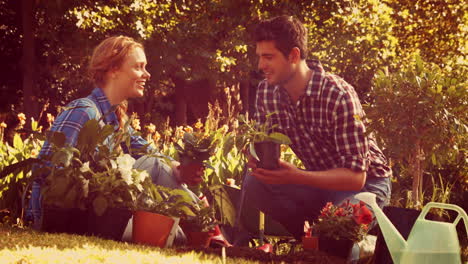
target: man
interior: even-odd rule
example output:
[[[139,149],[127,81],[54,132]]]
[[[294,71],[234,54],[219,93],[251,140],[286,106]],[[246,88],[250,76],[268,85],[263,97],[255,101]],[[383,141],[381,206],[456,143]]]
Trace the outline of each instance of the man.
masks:
[[[314,220],[328,201],[338,205],[350,198],[353,203],[353,195],[365,191],[377,194],[378,204],[382,206],[388,203],[391,191],[390,182],[391,170],[387,165],[386,159],[372,137],[366,135],[363,120],[365,119],[361,104],[353,87],[337,76],[325,72],[319,61],[306,61],[307,47],[307,30],[297,19],[287,16],[281,16],[268,20],[261,21],[255,32],[256,52],[259,59],[258,68],[265,74],[265,79],[258,86],[255,108],[255,119],[262,124],[266,121],[265,114],[273,113],[270,125],[277,125],[277,130],[289,136],[292,141],[291,147],[304,164],[304,171],[284,161],[279,161],[280,168],[276,170],[269,170],[258,168],[254,159],[250,157],[249,166],[252,170],[245,178],[246,201],[268,214],[281,223],[298,239],[303,233],[304,220]]]

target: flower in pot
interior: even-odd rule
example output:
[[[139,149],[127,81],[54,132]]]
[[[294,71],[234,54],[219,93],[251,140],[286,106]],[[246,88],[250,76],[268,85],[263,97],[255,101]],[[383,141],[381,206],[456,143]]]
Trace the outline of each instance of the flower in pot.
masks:
[[[131,211],[136,209],[137,199],[144,191],[143,185],[151,183],[151,180],[147,171],[132,168],[136,160],[128,154],[124,154],[114,159],[100,161],[101,166],[105,168],[99,171],[94,171],[89,168],[87,172],[91,174],[89,186],[89,200],[93,210],[90,210],[88,219],[91,234],[107,238],[118,240],[122,237],[123,232],[132,214]]]
[[[130,135],[127,128],[116,131],[112,125],[101,125],[99,120],[92,119],[85,123],[79,133],[75,147],[67,143],[64,133],[57,132],[51,132],[47,135],[47,139],[51,144],[52,150],[50,155],[27,161],[40,164],[33,171],[33,178],[44,179],[41,189],[42,197],[43,216],[39,228],[47,231],[58,225],[69,226],[66,228],[60,227],[63,232],[98,234],[108,238],[119,239],[118,233],[123,230],[131,215],[131,211],[135,206],[136,198],[143,190],[141,182],[148,178],[146,172],[139,171],[132,169],[134,161],[128,154],[123,155],[121,146],[129,141]],[[63,211],[67,219],[55,220],[49,225],[50,220],[57,219],[55,212]],[[101,235],[98,225],[114,230],[110,233],[106,231]],[[115,223],[119,222],[121,226],[110,228],[110,222]],[[78,216],[73,216],[72,212],[79,212]],[[76,227],[82,227],[81,230],[72,230]]]
[[[214,229],[218,223],[215,217],[215,211],[213,207],[206,206],[206,204],[201,200],[198,205],[194,207],[195,209],[194,211],[195,215],[186,217],[182,219],[181,224],[184,231],[187,235],[188,241],[188,245],[196,247],[208,247],[211,239],[214,233]]]
[[[216,146],[214,136],[212,133],[204,133],[200,131],[196,132],[185,132],[180,142],[181,144],[175,142],[175,147],[178,153],[178,157],[180,164],[179,168],[181,181],[190,185],[196,185],[202,182],[201,176],[206,165],[205,163],[212,155]]]
[[[278,161],[280,157],[281,150],[280,148],[281,144],[290,145],[291,141],[289,137],[279,132],[274,132],[278,125],[271,125],[271,117],[273,113],[266,115],[266,120],[264,123],[260,124],[253,120],[249,120],[245,117],[241,115],[240,119],[243,124],[242,130],[244,131],[243,144],[249,144],[250,153],[258,162],[258,167],[271,170],[280,168],[279,167]]]
[[[348,201],[339,206],[336,206],[329,202],[322,210],[317,222],[313,226],[313,231],[319,236],[319,249],[326,252],[340,257],[347,258],[354,244],[362,240],[367,233],[369,224],[373,222],[373,217],[372,213],[363,202],[353,204]]]
[[[305,234],[302,238],[302,245],[304,250],[318,250],[318,237],[314,235],[313,236],[312,227],[310,227],[308,220],[304,223],[306,224],[304,228],[305,232]]]
[[[195,216],[193,209],[193,201],[189,194],[183,190],[175,189],[159,186],[149,183],[144,186],[145,191],[138,199],[137,209],[134,213],[133,218],[133,223],[132,236],[134,242],[161,247],[167,247],[172,245],[178,224],[181,217]]]

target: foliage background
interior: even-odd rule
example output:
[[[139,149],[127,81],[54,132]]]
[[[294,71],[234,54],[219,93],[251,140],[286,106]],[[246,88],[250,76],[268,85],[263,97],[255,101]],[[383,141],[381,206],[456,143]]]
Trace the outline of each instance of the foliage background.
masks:
[[[15,115],[24,111],[28,117],[34,117],[47,129],[46,112],[56,115],[65,104],[71,100],[88,94],[93,87],[86,77],[86,65],[92,50],[105,37],[118,34],[128,35],[144,43],[152,77],[147,85],[146,96],[130,103],[130,112],[137,112],[144,124],[153,123],[164,138],[170,126],[193,124],[199,118],[205,119],[209,113],[208,103],[219,106],[215,117],[220,126],[226,124],[233,130],[237,114],[248,112],[260,77],[256,69],[254,46],[249,37],[250,31],[259,19],[285,14],[296,16],[305,23],[309,30],[309,58],[319,58],[327,70],[338,74],[355,87],[363,103],[370,109],[380,106],[378,100],[383,92],[374,87],[373,79],[377,72],[385,69],[390,74],[399,72],[413,64],[415,54],[419,55],[429,70],[433,67],[441,68],[445,76],[454,76],[456,87],[466,87],[467,57],[468,6],[462,0],[367,0],[305,1],[227,0],[205,1],[169,0],[151,1],[147,0],[71,1],[58,0],[52,1],[28,0],[16,1],[0,0],[0,77],[0,122],[6,122],[5,139],[12,145],[14,130],[19,123]],[[439,200],[447,196],[451,202],[462,204],[467,200],[468,185],[466,147],[466,131],[467,112],[466,89],[449,97],[458,102],[459,110],[454,112],[455,118],[462,128],[456,133],[449,133],[450,137],[437,138],[444,147],[425,150],[426,161],[432,160],[432,156],[449,158],[426,163],[424,171],[423,191],[427,200]],[[385,153],[392,160],[394,171],[394,203],[405,205],[407,190],[411,189],[411,174],[408,155],[398,156],[391,147],[396,134],[384,133],[385,127],[372,127],[379,137]],[[219,157],[218,175],[239,173],[239,164],[231,162],[240,156],[236,151]],[[435,115],[447,108],[443,99],[432,104],[437,110]],[[210,178],[213,182],[223,182],[226,177]],[[391,108],[395,112],[404,113],[407,109]],[[401,120],[394,123],[392,129],[398,128]],[[444,93],[451,85],[442,87]],[[444,127],[453,125],[439,123]]]

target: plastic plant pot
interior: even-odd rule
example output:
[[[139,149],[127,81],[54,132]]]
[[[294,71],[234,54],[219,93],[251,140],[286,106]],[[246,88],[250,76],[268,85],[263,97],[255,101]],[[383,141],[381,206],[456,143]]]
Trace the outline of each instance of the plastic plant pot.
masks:
[[[193,247],[201,247],[206,248],[210,245],[211,239],[214,233],[212,232],[204,232],[188,231],[190,232],[186,232],[188,241],[188,245],[189,245]]]
[[[255,151],[259,159],[257,167],[265,169],[272,170],[278,169],[279,167],[278,161],[280,157],[280,144],[274,142],[268,141],[262,141],[264,142],[260,142],[254,143],[254,145]]]
[[[108,208],[102,216],[99,216],[95,214],[94,210],[89,210],[88,219],[88,230],[90,235],[94,235],[103,238],[115,240],[120,241],[130,218],[132,214],[132,212],[126,209],[114,208]]]
[[[331,238],[327,237],[319,236],[319,243],[318,243],[320,251],[325,252],[331,255],[347,259],[351,251],[354,244],[355,243],[351,240],[338,240]]]
[[[308,237],[303,236],[305,237],[302,237],[302,241],[303,249],[308,251],[311,250],[318,250],[318,237],[314,236]]]
[[[137,243],[160,247],[162,248],[171,246],[173,242],[175,235],[176,229],[178,225],[179,219],[166,216],[159,214],[143,211],[135,211],[133,215],[133,226],[132,233],[133,241]]]

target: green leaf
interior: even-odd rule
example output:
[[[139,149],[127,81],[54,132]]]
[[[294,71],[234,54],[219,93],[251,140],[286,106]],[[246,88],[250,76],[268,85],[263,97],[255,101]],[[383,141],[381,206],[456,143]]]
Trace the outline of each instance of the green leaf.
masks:
[[[53,133],[50,140],[52,144],[59,148],[65,147],[64,146],[66,141],[66,137],[64,133],[60,132],[53,132]]]
[[[75,204],[78,194],[76,187],[75,187],[68,189],[65,195],[64,200],[64,207],[67,208],[76,208],[79,206],[75,205]]]
[[[43,162],[39,159],[35,158],[28,158],[28,159],[21,161],[18,162],[5,167],[0,172],[0,179],[1,179],[12,173],[16,174],[22,171],[26,171],[25,172],[30,170],[33,164],[37,164]]]
[[[220,210],[221,216],[221,221],[222,221],[231,225],[232,226],[234,226],[236,215],[236,210],[233,204],[230,199],[228,194],[224,188],[223,189],[223,185],[214,185],[216,186],[211,186],[209,189],[213,196],[216,203]]]
[[[274,132],[269,135],[269,139],[276,143],[290,145],[292,143],[289,137],[284,134],[278,132]]]
[[[230,151],[231,151],[234,146],[235,142],[233,137],[230,134],[226,139],[223,146],[223,156],[227,156]]]
[[[70,166],[71,161],[73,157],[73,152],[68,149],[60,149],[60,150],[54,153],[51,160],[53,164],[60,166],[62,165],[66,167]]]
[[[93,200],[93,204],[94,212],[95,212],[97,216],[101,216],[104,214],[108,207],[108,202],[106,198],[104,196],[100,195]]]
[[[94,149],[97,143],[98,138],[98,134],[100,130],[100,128],[98,120],[94,119],[90,119],[82,127],[78,136],[77,144],[77,148],[81,151],[85,149],[92,150]]]
[[[255,150],[254,144],[252,141],[249,145],[250,149],[250,153],[257,161],[261,161],[260,160]]]
[[[15,133],[13,140],[13,145],[15,149],[22,149],[24,146],[23,141],[18,133]]]
[[[105,125],[102,129],[99,135],[99,137],[98,142],[102,142],[109,136],[114,132],[114,127],[110,125]]]
[[[48,192],[43,194],[45,196],[52,197],[56,197],[60,199],[64,199],[63,198],[68,189],[70,181],[68,178],[64,177],[58,177],[53,179],[53,183],[51,184],[49,189]]]

